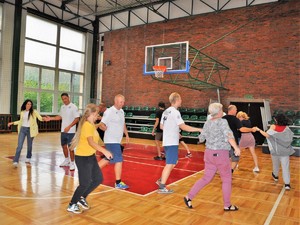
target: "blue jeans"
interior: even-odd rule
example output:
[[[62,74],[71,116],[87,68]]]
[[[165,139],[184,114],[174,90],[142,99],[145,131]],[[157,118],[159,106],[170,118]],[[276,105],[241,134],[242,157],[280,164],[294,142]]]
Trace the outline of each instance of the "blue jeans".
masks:
[[[25,139],[26,136],[27,138],[27,154],[26,158],[31,158],[32,154],[32,149],[33,137],[30,137],[30,128],[28,127],[21,127],[18,138],[18,144],[13,162],[18,162],[20,157],[21,152]]]

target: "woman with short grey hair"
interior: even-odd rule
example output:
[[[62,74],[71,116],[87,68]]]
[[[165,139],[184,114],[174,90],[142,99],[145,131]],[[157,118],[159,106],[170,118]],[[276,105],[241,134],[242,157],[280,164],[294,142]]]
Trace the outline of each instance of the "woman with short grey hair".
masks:
[[[205,168],[204,169],[204,176],[195,183],[189,192],[184,198],[184,201],[188,208],[192,208],[192,200],[197,194],[204,187],[211,182],[216,172],[219,171],[222,182],[222,187],[224,206],[224,211],[237,211],[238,207],[231,204],[230,200],[232,187],[232,181],[231,164],[229,156],[229,150],[233,147],[236,155],[240,155],[240,150],[238,146],[235,141],[233,134],[228,124],[227,120],[221,118],[223,115],[222,104],[218,103],[212,103],[209,107],[209,112],[212,116],[212,119],[208,120],[204,125],[203,130],[199,136],[199,141],[203,143],[206,139],[206,147],[204,155]]]

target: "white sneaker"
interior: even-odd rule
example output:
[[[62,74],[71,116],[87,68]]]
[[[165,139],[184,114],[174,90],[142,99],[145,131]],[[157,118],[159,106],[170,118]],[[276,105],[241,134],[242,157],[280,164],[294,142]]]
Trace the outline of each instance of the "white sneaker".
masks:
[[[69,166],[70,162],[69,163],[69,159],[65,159],[60,165],[60,167],[62,167]]]
[[[78,214],[82,213],[82,211],[78,205],[79,204],[73,204],[68,206],[67,211],[72,212],[76,214]]]
[[[159,188],[157,192],[157,193],[162,194],[172,194],[174,191],[170,189],[168,189],[165,187],[163,188]]]
[[[13,165],[16,169],[18,166],[18,162],[13,162]]]
[[[72,171],[76,170],[75,169],[75,163],[74,162],[70,162],[69,166],[69,170]]]
[[[30,164],[31,163],[31,159],[30,158],[26,158],[25,161],[25,163],[29,163]]]
[[[253,172],[259,172],[260,171],[258,167],[255,167],[253,170]]]

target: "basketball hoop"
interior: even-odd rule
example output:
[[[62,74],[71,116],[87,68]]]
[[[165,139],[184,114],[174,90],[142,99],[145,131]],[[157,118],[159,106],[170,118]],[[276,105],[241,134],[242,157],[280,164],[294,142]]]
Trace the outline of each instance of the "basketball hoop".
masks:
[[[153,65],[153,68],[155,75],[156,78],[163,78],[164,72],[166,72],[167,68],[166,66],[159,66],[155,65],[154,67]]]

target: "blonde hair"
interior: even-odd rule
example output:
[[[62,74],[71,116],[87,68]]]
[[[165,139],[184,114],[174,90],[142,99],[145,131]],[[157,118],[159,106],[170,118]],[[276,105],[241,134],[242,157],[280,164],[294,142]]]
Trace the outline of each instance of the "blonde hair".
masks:
[[[222,110],[223,106],[222,104],[218,103],[213,103],[209,105],[209,109],[208,109],[211,116],[214,117]]]
[[[179,98],[180,100],[180,94],[176,92],[175,92],[171,93],[171,95],[169,96],[169,100],[171,104],[177,103],[176,102]]]
[[[123,95],[119,94],[117,94],[114,98],[115,103],[117,100],[117,99],[122,98],[124,101],[125,99],[125,97]]]
[[[74,150],[78,144],[80,139],[82,126],[87,120],[87,119],[92,113],[99,112],[99,109],[97,105],[92,103],[91,103],[87,105],[83,114],[79,122],[77,130],[74,137],[73,137],[70,148],[72,150]]]
[[[238,118],[243,118],[244,120],[248,120],[250,117],[247,115],[248,114],[242,111],[239,111],[236,116]]]

